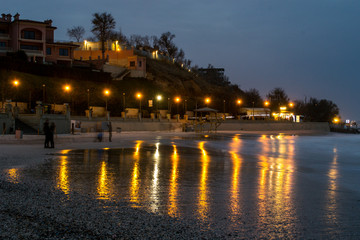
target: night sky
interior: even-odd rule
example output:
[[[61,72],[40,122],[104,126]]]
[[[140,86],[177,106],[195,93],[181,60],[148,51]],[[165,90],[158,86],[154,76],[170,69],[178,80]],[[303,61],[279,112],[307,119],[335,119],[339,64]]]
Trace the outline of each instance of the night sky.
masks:
[[[0,7],[0,13],[20,14],[20,18],[41,21],[52,18],[54,26],[58,27],[55,33],[55,40],[69,40],[65,30],[74,26],[83,26],[87,31],[85,36],[92,36],[90,31],[92,14],[96,12],[107,12],[112,14],[116,21],[116,30],[121,29],[126,36],[133,34],[158,36],[168,31],[176,35],[175,44],[184,50],[186,58],[202,68],[211,64],[215,67],[225,68],[225,73],[232,83],[238,84],[242,90],[257,88],[263,97],[275,87],[282,87],[292,100],[314,98],[331,100],[339,106],[342,119],[360,120],[360,27],[360,1],[356,0],[229,0],[222,1],[208,0],[181,0],[177,1],[165,0],[104,0],[100,1],[88,0],[64,0],[60,1],[38,0],[2,0]]]

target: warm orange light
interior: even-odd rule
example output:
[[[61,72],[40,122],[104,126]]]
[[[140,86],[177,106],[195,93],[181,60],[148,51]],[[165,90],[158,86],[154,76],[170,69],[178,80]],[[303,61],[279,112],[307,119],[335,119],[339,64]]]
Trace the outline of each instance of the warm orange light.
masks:
[[[142,98],[142,94],[141,93],[137,93],[136,96],[139,100],[140,99]]]
[[[71,90],[71,86],[70,85],[66,85],[63,87],[66,92],[72,91]]]
[[[280,107],[280,110],[285,111],[287,108],[284,106]]]
[[[205,101],[207,104],[211,102],[211,99],[210,98],[206,98]]]
[[[290,102],[289,105],[291,107],[295,106],[294,105],[294,103]]]
[[[106,89],[104,91],[104,95],[107,96],[111,95],[110,94],[110,90]]]
[[[265,101],[264,104],[265,106],[269,106],[270,102],[269,104],[269,101]]]
[[[161,101],[162,100],[162,96],[161,95],[157,95],[157,97],[156,97],[158,101]]]
[[[243,102],[241,101],[243,100],[239,99],[235,102],[239,105]]]
[[[177,103],[180,102],[181,98],[180,100],[180,97],[176,97],[175,99],[175,103],[176,101]]]
[[[334,124],[335,123],[339,123],[340,121],[340,119],[336,117],[333,119]]]
[[[13,83],[16,88],[20,83],[18,80],[14,80]]]

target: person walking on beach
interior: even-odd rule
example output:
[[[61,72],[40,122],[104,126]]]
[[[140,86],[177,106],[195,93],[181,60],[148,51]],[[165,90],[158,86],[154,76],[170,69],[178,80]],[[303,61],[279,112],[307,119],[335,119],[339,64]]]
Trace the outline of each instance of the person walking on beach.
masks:
[[[50,144],[50,148],[54,148],[54,135],[56,131],[56,127],[54,122],[52,122],[50,126],[50,133],[49,137],[50,136],[49,140]]]
[[[43,127],[43,131],[45,135],[44,149],[45,148],[49,148],[50,134],[51,136],[50,130],[49,121],[50,120],[46,119],[44,124]]]
[[[110,120],[108,123],[109,138],[109,142],[112,142],[112,124]]]

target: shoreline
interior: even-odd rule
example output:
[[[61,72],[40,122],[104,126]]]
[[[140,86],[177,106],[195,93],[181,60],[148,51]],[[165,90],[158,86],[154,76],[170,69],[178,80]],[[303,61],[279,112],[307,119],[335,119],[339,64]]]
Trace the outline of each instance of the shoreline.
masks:
[[[22,139],[15,139],[15,135],[4,135],[0,136],[0,169],[19,168],[23,168],[29,166],[33,166],[43,162],[47,159],[53,158],[57,154],[61,154],[61,151],[75,149],[90,149],[113,148],[132,148],[134,141],[141,140],[150,141],[158,139],[169,139],[177,137],[185,137],[194,138],[205,135],[233,135],[237,134],[246,136],[247,135],[277,135],[281,134],[285,135],[324,136],[334,134],[329,132],[319,132],[311,130],[292,130],[290,131],[219,131],[215,133],[173,132],[154,132],[146,131],[113,133],[112,138],[113,142],[109,142],[108,137],[108,133],[105,132],[102,143],[95,141],[96,137],[96,133],[85,133],[72,135],[70,134],[60,134],[55,136],[55,148],[45,149],[44,146],[44,135],[24,135]]]

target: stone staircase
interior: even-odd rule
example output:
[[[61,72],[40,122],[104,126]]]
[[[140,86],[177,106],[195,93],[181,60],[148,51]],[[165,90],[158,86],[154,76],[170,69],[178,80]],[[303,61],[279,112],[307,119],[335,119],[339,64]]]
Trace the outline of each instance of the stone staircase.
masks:
[[[38,116],[31,114],[21,114],[16,118],[15,123],[16,129],[20,129],[19,128],[23,131],[24,134],[38,134],[39,132],[40,120]]]

